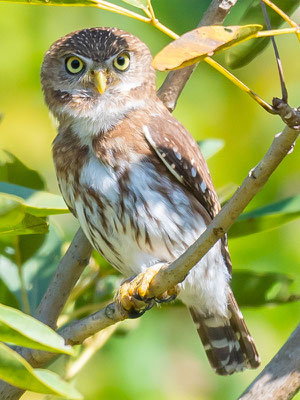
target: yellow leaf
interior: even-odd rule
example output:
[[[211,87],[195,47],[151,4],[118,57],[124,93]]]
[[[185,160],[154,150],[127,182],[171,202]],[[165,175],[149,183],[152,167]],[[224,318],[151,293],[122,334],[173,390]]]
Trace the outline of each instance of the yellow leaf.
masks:
[[[153,67],[156,69],[161,71],[177,69],[196,63],[208,56],[212,56],[218,51],[231,47],[254,36],[258,31],[262,29],[262,25],[251,24],[253,25],[237,26],[230,26],[226,27],[222,26],[205,26],[186,33],[176,40],[172,42],[157,54],[153,61]]]

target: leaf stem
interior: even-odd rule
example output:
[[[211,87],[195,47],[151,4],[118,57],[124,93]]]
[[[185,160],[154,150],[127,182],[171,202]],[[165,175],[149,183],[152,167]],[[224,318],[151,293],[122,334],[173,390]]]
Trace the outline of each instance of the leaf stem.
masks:
[[[22,309],[25,313],[30,315],[30,305],[26,288],[25,287],[25,283],[23,273],[21,257],[19,242],[19,238],[17,235],[15,238],[15,260],[18,270],[18,274],[20,281],[21,295]]]
[[[117,5],[111,3],[106,1],[98,0],[87,0],[86,4],[82,4],[74,2],[67,5],[72,7],[82,7],[89,6],[94,7],[108,11],[110,11],[122,15],[147,23],[151,23],[151,18],[147,18],[139,14]],[[42,5],[53,6],[58,6],[65,7],[67,4],[62,3],[58,3],[54,0],[18,0],[17,3],[20,4]],[[5,0],[6,2],[11,3],[16,3],[16,0]]]
[[[120,6],[118,6],[109,2],[101,0],[91,0],[95,5],[98,8],[110,11],[126,16],[139,20],[139,21],[149,23],[150,21],[150,17],[149,19],[139,14],[129,10]]]
[[[295,32],[297,36],[299,41],[300,41],[300,32],[299,25],[295,22],[281,9],[271,1],[269,0],[263,0],[263,2],[271,8],[279,15],[292,27],[296,28],[296,32]]]
[[[257,38],[273,36],[288,34],[293,33],[297,33],[300,29],[299,27],[295,28],[276,29],[272,30],[267,30],[258,32],[250,38]]]
[[[159,20],[155,19],[154,21],[151,21],[153,26],[160,30],[160,31],[164,33],[168,36],[175,40],[181,37],[174,32],[161,23],[160,24]]]
[[[152,21],[155,21],[156,19],[155,15],[151,2],[151,0],[147,0],[147,5],[148,7],[143,11],[147,14],[146,15],[150,17]],[[147,10],[148,12],[145,11]]]
[[[272,106],[266,102],[259,96],[242,82],[240,80],[227,70],[221,65],[211,58],[207,57],[203,60],[210,65],[222,74],[228,79],[235,84],[235,85],[248,94],[261,106],[267,111],[272,114],[276,114],[276,112]]]

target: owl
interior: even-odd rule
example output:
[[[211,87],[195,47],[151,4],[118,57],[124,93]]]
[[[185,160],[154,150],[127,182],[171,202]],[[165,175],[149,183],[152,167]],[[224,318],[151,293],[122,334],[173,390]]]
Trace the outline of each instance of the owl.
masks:
[[[58,134],[53,143],[53,155],[59,187],[67,205],[77,219],[90,243],[106,260],[126,277],[138,274],[151,267],[157,268],[176,259],[200,236],[219,211],[220,206],[207,165],[193,137],[170,113],[156,95],[155,73],[151,65],[152,58],[148,47],[134,35],[118,29],[101,27],[81,30],[67,35],[55,42],[46,53],[41,70],[41,80],[46,104],[58,122]],[[179,285],[180,291],[179,298],[189,309],[212,368],[219,374],[226,375],[259,365],[259,356],[230,287],[231,263],[225,235],[210,250],[197,264]]]

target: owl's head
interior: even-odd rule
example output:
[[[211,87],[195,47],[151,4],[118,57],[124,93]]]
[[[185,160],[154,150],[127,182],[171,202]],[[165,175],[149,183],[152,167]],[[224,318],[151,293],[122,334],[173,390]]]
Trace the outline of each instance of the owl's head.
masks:
[[[91,28],[74,32],[56,41],[46,53],[41,70],[41,80],[46,102],[53,114],[60,119],[70,116],[76,117],[80,116],[88,118],[96,113],[108,111],[112,108],[123,109],[128,102],[137,102],[142,98],[155,92],[155,73],[151,66],[152,58],[148,47],[136,37],[124,31],[114,28]]]

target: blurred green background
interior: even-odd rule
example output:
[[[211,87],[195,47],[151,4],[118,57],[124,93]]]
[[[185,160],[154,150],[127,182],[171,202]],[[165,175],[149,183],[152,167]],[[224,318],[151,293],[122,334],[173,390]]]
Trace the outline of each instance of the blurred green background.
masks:
[[[249,371],[229,377],[217,377],[210,368],[190,317],[183,307],[162,306],[144,315],[126,335],[114,335],[107,343],[85,366],[74,381],[86,400],[131,400],[139,398],[146,400],[210,400],[221,399],[228,400],[236,398],[257,375],[258,371]],[[155,55],[170,39],[148,25],[131,19],[94,8],[56,7],[4,4],[0,2],[0,112],[4,115],[0,127],[0,148],[9,150],[31,168],[38,170],[46,179],[49,190],[58,193],[55,175],[51,157],[51,144],[56,134],[44,103],[39,80],[39,72],[44,53],[57,38],[77,29],[95,26],[115,26],[131,32],[146,42]],[[280,119],[268,114],[246,95],[209,66],[202,63],[192,77],[181,96],[174,114],[198,140],[206,138],[223,138],[226,143],[224,149],[208,161],[216,188],[231,182],[239,184],[264,154],[274,135],[281,130],[283,125]],[[300,224],[297,220],[275,230],[232,240],[229,244],[234,268],[249,269],[260,272],[273,271],[288,273],[296,277],[291,290],[300,293],[299,269],[300,257]],[[242,310],[259,349],[263,368],[285,341],[299,321],[299,303]],[[292,153],[286,158],[261,192],[251,203],[248,209],[273,202],[300,193],[300,147],[298,144]],[[180,34],[195,27],[209,1],[189,0],[153,0],[153,5],[159,19],[170,28]],[[247,67],[235,72],[242,80],[269,102],[273,96],[280,96],[280,87],[272,49],[268,49]],[[298,107],[300,88],[299,69],[300,61],[299,44],[293,34],[277,39],[289,92],[289,104]],[[67,241],[71,239],[78,225],[73,216],[59,216],[55,218]],[[250,1],[244,0],[238,3],[226,20],[227,24],[235,24]],[[23,399],[40,399],[46,397],[27,393]],[[160,72],[157,76],[158,88],[166,75]],[[58,371],[63,361],[54,366]],[[299,12],[293,16],[299,21]]]

